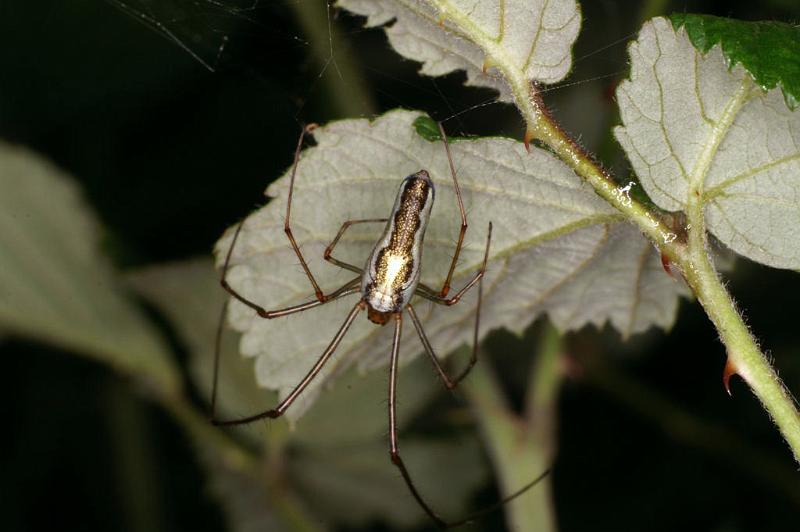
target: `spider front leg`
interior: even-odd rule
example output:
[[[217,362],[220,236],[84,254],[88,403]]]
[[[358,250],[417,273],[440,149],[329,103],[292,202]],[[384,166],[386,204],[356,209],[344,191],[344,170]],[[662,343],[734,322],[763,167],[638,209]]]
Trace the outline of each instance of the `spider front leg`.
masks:
[[[455,166],[451,155],[450,148],[445,131],[441,123],[438,123],[439,130],[444,144],[451,174],[453,181],[456,198],[461,218],[461,223],[459,235],[455,251],[445,280],[442,287],[438,293],[426,287],[423,287],[430,291],[430,295],[441,299],[446,297],[451,287],[451,282],[458,260],[468,225],[465,211],[456,174]]]
[[[331,344],[322,355],[309,373],[292,393],[275,408],[254,415],[232,420],[220,420],[216,418],[216,411],[220,356],[224,317],[227,307],[227,302],[223,308],[216,334],[213,377],[211,400],[211,422],[216,425],[233,425],[246,424],[260,419],[279,417],[314,378],[336,348],[355,317],[361,308],[357,305],[339,331]],[[221,286],[234,298],[257,312],[258,316],[265,319],[272,319],[290,315],[323,305],[336,299],[359,292],[359,278],[355,278],[339,288],[328,294],[316,295],[318,299],[277,310],[268,310],[247,298],[231,287],[227,281],[227,275],[229,270],[232,253],[241,231],[244,221],[237,226],[233,239],[226,255],[220,282]],[[312,276],[312,283],[316,286]]]
[[[287,205],[284,222],[284,231],[293,249],[299,260],[301,265],[313,288],[317,299],[321,302],[325,302],[330,296],[323,293],[310,270],[296,242],[292,232],[290,222],[291,208],[295,178],[301,152],[303,140],[306,134],[314,130],[318,126],[315,124],[310,124],[304,127],[298,140],[294,156],[294,160],[290,178],[290,185],[287,200]]]

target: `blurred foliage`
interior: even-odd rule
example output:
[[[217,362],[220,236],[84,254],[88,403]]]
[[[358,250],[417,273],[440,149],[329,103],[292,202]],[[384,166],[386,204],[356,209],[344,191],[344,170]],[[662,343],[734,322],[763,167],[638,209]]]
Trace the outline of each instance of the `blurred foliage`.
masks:
[[[97,248],[97,223],[83,202],[74,183],[53,166],[27,150],[0,142],[0,187],[3,191],[0,201],[0,249],[3,265],[0,271],[0,283],[4,288],[0,304],[0,322],[7,331],[33,337],[89,355],[111,365],[120,372],[149,380],[158,393],[174,393],[179,384],[176,370],[169,360],[167,351],[137,307],[126,299],[106,259]]]
[[[0,51],[4,75],[0,101],[0,137],[43,153],[55,166],[20,148],[5,145],[0,156],[2,254],[0,262],[3,361],[2,414],[10,431],[1,448],[3,530],[278,530],[288,522],[296,529],[385,530],[392,525],[429,530],[385,452],[385,375],[381,372],[336,384],[326,412],[324,401],[290,432],[279,422],[226,433],[209,427],[205,415],[210,355],[221,298],[205,261],[183,262],[151,269],[145,267],[207,254],[222,230],[251,209],[268,183],[290,164],[299,121],[323,122],[343,115],[338,87],[362,87],[362,109],[422,108],[439,120],[471,108],[447,122],[454,134],[499,134],[521,137],[520,122],[513,109],[490,104],[487,92],[463,88],[460,74],[437,80],[418,78],[415,64],[397,60],[379,32],[362,31],[360,22],[323,9],[322,26],[297,21],[297,6],[263,2],[128,2],[130,18],[116,1],[10,2],[0,7],[0,27],[7,43]],[[701,308],[686,304],[672,333],[650,332],[623,344],[613,331],[584,330],[564,344],[557,368],[568,380],[556,395],[558,413],[547,432],[555,457],[551,488],[556,520],[561,530],[792,530],[800,514],[792,459],[756,401],[736,382],[729,400],[719,381],[725,356]],[[476,441],[478,427],[461,399],[438,391],[436,377],[422,360],[401,372],[402,449],[421,487],[438,509],[454,518],[497,499],[484,453]],[[614,109],[609,90],[625,73],[625,43],[637,29],[639,1],[584,2],[585,25],[575,51],[575,71],[564,85],[545,94],[557,117],[592,151],[604,145]],[[797,391],[800,374],[795,308],[800,292],[797,275],[739,261],[729,286],[790,387]],[[486,358],[507,395],[510,423],[538,421],[527,407],[535,348],[547,327],[538,323],[519,339],[499,330],[485,344]],[[660,2],[665,10],[699,12],[751,20],[800,18],[797,2]],[[226,355],[221,395],[229,412],[250,412],[269,405],[270,395],[251,386],[248,360]],[[330,50],[328,36],[306,28],[328,26],[328,16],[350,51]],[[97,240],[115,265],[145,297],[139,305],[98,249]],[[605,164],[624,177],[628,165],[614,147],[602,150]],[[18,272],[30,274],[37,297],[6,297],[26,289],[9,279]],[[502,530],[501,512],[483,519],[474,529]],[[30,178],[11,185],[10,163],[24,168]],[[113,364],[115,372],[66,354],[88,355]],[[144,10],[157,25],[142,25],[136,15]],[[47,213],[46,224],[26,218],[32,212]],[[57,165],[79,181],[82,197]],[[216,69],[211,73],[186,48]],[[165,27],[185,45],[165,37]],[[356,68],[344,75],[340,61]]]

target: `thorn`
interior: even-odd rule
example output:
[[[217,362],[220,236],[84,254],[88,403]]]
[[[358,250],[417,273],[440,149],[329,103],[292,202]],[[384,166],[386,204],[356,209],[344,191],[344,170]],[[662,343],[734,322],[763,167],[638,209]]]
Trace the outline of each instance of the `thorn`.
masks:
[[[671,268],[671,262],[667,255],[663,252],[661,252],[661,263],[664,270],[669,276],[673,278],[675,277]]]
[[[530,153],[530,142],[534,137],[534,132],[530,129],[526,129],[526,130],[523,141],[527,152]]]
[[[585,375],[585,369],[583,365],[579,360],[572,356],[565,354],[559,357],[559,368],[562,375],[573,380],[578,381],[583,379]]]
[[[495,65],[494,61],[492,61],[489,57],[485,57],[482,66],[482,70],[483,74],[486,74],[490,68],[494,67]]]
[[[616,79],[606,85],[603,95],[603,98],[607,104],[613,104],[615,101],[616,90],[622,80]]]
[[[736,367],[728,356],[723,372],[723,384],[728,395],[732,396],[729,384],[731,376],[739,374]]]

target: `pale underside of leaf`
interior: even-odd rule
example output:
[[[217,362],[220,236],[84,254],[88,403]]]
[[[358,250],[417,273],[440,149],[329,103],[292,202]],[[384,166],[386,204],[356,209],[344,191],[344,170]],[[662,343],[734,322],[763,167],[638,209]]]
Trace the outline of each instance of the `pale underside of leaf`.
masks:
[[[505,64],[530,81],[554,83],[563,79],[572,67],[571,48],[580,28],[581,17],[577,3],[573,1],[525,0],[454,0],[450,1],[386,0],[338,0],[338,5],[354,13],[367,17],[367,27],[388,24],[385,30],[393,48],[403,56],[422,63],[421,73],[430,76],[440,76],[459,70],[466,71],[468,85],[487,87],[499,91],[501,100],[511,100],[511,91],[505,80],[494,71],[485,72],[487,51],[503,59]]]
[[[165,346],[156,332],[127,298],[108,261],[98,250],[98,225],[71,178],[29,150],[0,143],[0,293],[0,325],[6,332],[19,334],[92,356],[125,372],[144,376],[166,387],[178,386],[178,378]]]
[[[778,88],[766,93],[756,87],[741,66],[728,70],[718,46],[702,56],[692,45],[682,29],[676,32],[668,21],[658,18],[644,25],[637,41],[630,46],[632,70],[630,80],[622,83],[616,92],[624,124],[614,131],[648,194],[659,207],[672,211],[685,209],[690,183],[702,180],[708,229],[725,244],[746,257],[771,266],[796,269],[800,264],[800,112],[789,111]]]
[[[494,224],[488,271],[485,277],[480,336],[499,326],[519,332],[545,311],[560,329],[568,330],[609,321],[625,335],[640,332],[655,324],[666,328],[673,322],[680,286],[662,272],[657,253],[634,227],[620,223],[618,215],[560,161],[541,149],[528,154],[522,144],[505,138],[453,142],[451,147],[468,216],[469,228],[453,285],[458,290],[480,267],[489,220]],[[298,168],[292,211],[292,229],[320,285],[328,292],[356,277],[321,260],[324,249],[345,220],[387,217],[402,178],[423,168],[429,171],[436,186],[436,199],[424,246],[422,281],[437,290],[446,274],[458,234],[459,216],[444,146],[420,138],[411,126],[418,113],[397,110],[374,121],[351,120],[332,123],[315,131],[317,146],[303,152]],[[262,320],[250,309],[238,303],[231,305],[230,319],[234,328],[243,332],[241,349],[244,355],[257,357],[256,370],[260,384],[285,394],[302,379],[358,300],[356,295],[302,313],[274,320]],[[270,310],[313,299],[311,287],[282,231],[288,180],[287,174],[267,190],[273,201],[246,218],[233,255],[228,280],[238,292]],[[471,339],[477,293],[474,289],[457,305],[444,308],[421,299],[412,300],[440,357]],[[388,361],[392,327],[378,327],[359,317],[324,372],[338,372],[357,361],[361,368],[383,365]],[[383,225],[354,226],[333,254],[361,268]],[[405,322],[400,360],[405,361],[423,349],[409,320]],[[217,243],[217,263],[220,267],[231,242],[232,230]],[[298,416],[306,406],[297,403],[287,413]],[[313,400],[316,392],[312,389],[300,399]]]

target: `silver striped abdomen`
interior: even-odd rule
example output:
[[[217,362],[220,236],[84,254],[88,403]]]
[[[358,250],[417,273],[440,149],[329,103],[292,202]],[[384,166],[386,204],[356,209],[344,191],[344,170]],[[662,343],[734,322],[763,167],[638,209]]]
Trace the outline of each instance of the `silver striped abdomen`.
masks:
[[[370,255],[363,273],[361,284],[363,299],[368,306],[368,316],[371,321],[381,324],[386,323],[390,314],[401,311],[413,294],[419,282],[424,234],[428,223],[435,195],[433,183],[427,171],[422,170],[403,179],[390,217],[383,234]]]

